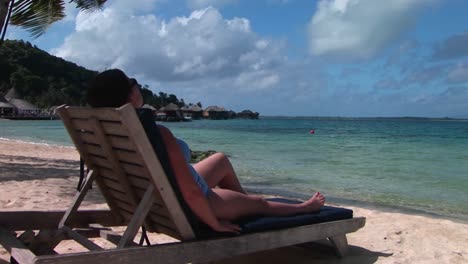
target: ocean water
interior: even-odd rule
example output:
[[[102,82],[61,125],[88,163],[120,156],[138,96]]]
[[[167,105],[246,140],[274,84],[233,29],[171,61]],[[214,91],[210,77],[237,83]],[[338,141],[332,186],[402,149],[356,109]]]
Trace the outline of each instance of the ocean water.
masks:
[[[356,119],[332,120],[308,118],[263,118],[259,120],[204,120],[180,123],[163,123],[178,137],[185,139],[194,150],[213,150],[225,152],[229,156],[243,184],[251,188],[281,194],[285,192],[297,194],[299,198],[307,196],[318,190],[325,194],[332,201],[359,203],[392,207],[468,219],[468,121],[455,121]],[[73,146],[60,121],[16,121],[0,120],[0,138],[49,144]],[[315,129],[315,134],[310,133],[310,129]]]

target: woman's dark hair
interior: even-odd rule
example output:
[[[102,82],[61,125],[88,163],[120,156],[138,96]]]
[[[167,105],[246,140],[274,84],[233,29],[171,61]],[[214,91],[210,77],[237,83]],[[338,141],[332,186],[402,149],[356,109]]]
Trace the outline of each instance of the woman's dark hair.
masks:
[[[99,74],[94,78],[89,87],[87,93],[86,99],[88,104],[93,107],[119,107],[127,103],[130,95],[132,87],[129,83],[129,79],[124,72],[118,69],[111,69],[103,72]]]

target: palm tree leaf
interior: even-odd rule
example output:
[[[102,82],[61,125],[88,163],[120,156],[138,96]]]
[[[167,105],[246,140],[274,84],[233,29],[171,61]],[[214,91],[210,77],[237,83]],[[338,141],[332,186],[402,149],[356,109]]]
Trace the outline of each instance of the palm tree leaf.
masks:
[[[65,18],[64,7],[65,5],[64,0],[17,0],[14,5],[12,15],[10,19],[11,24],[22,27],[30,32],[33,38],[38,37],[44,33],[49,26],[55,22]],[[81,11],[95,11],[101,9],[104,4],[105,4],[106,0],[68,0],[71,2],[75,3],[77,8]]]
[[[81,9],[79,10],[82,11],[88,11],[92,12],[98,10],[100,10],[107,0],[73,0],[69,1],[72,2],[76,3],[77,8]]]
[[[11,24],[19,26],[29,31],[34,38],[42,35],[49,26],[55,22],[65,18],[64,7],[64,2],[60,0],[18,0],[13,7],[13,10],[10,22]]]

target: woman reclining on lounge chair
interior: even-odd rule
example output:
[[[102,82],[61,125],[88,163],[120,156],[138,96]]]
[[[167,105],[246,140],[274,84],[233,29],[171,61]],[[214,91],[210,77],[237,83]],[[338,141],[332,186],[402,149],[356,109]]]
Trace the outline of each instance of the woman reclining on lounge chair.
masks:
[[[317,212],[324,205],[325,197],[317,191],[309,200],[299,204],[290,204],[278,202],[268,201],[259,196],[247,194],[242,187],[228,158],[222,153],[217,153],[193,165],[189,164],[190,156],[190,150],[185,142],[174,137],[168,128],[162,126],[158,127],[164,142],[177,183],[184,199],[192,211],[206,224],[216,231],[221,232],[239,232],[241,228],[231,222],[243,217],[256,215],[263,216],[286,216],[303,213]],[[143,101],[139,86],[135,79],[129,79],[123,71],[116,69],[101,72],[94,80],[88,91],[87,98],[89,105],[93,107],[119,107],[130,102],[135,108],[139,108],[143,105]],[[188,166],[180,166],[184,163]]]

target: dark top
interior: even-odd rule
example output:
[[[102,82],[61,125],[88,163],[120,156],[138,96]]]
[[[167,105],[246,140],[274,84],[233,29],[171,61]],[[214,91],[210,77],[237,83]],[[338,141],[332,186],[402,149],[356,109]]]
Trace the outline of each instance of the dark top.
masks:
[[[165,173],[186,216],[193,229],[195,234],[198,239],[206,238],[216,236],[216,232],[214,231],[208,226],[202,222],[198,218],[189,207],[183,197],[176,180],[170,163],[168,154],[158,127],[154,119],[152,110],[141,108],[136,110],[136,112],[148,138],[162,166]]]

